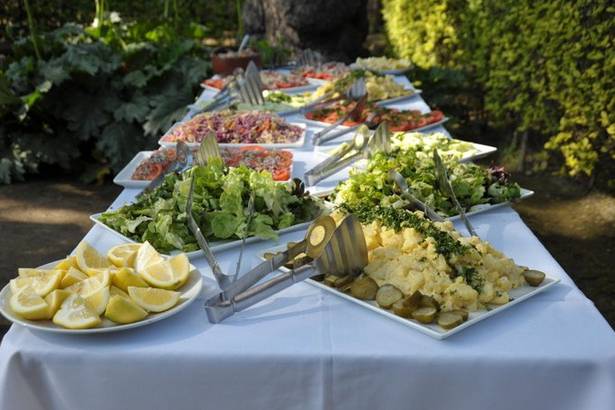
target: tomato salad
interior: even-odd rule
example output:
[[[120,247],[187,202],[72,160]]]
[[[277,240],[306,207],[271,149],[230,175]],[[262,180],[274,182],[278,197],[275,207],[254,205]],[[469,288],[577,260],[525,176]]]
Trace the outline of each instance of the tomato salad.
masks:
[[[271,90],[276,90],[300,87],[309,85],[309,83],[306,79],[299,75],[291,74],[286,74],[270,70],[262,70],[260,73],[261,80],[263,84],[264,89]],[[221,77],[216,75],[209,79],[204,80],[203,84],[216,89],[221,89],[229,82],[231,77]]]
[[[441,121],[445,115],[440,111],[434,111],[424,114],[417,110],[403,111],[382,107],[372,104],[367,104],[363,110],[353,119],[349,119],[343,123],[343,125],[352,126],[367,122],[374,127],[385,121],[388,123],[390,130],[395,132],[408,131]],[[348,101],[341,101],[313,111],[306,114],[307,119],[333,124],[356,106],[356,102]]]
[[[225,147],[220,149],[221,155],[226,165],[230,167],[237,167],[244,165],[257,171],[268,171],[273,177],[274,181],[286,181],[290,179],[292,170],[293,156],[292,152],[283,150],[269,150],[259,146],[248,146],[239,148],[231,147]],[[146,181],[154,179],[167,170],[167,169],[175,159],[176,153],[175,148],[167,148],[163,147],[153,152],[149,158],[142,160],[133,173],[132,180],[142,180]]]

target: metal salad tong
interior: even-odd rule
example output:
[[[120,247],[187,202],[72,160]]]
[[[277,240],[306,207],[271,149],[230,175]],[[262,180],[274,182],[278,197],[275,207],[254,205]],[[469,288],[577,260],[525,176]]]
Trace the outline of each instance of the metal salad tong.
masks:
[[[441,192],[452,201],[464,224],[469,233],[473,236],[478,236],[473,226],[467,217],[463,208],[458,201],[449,179],[446,167],[436,149],[434,149],[433,154],[437,183]]]
[[[357,277],[367,263],[367,248],[361,225],[355,216],[349,214],[337,225],[330,216],[321,216],[311,224],[304,239],[290,248],[257,265],[243,276],[230,284],[219,283],[222,292],[206,301],[205,308],[210,322],[218,323],[238,312],[247,308],[296,283],[317,275],[326,274],[342,277]],[[305,263],[262,283],[256,284],[270,273],[278,269],[302,254],[306,254]]]
[[[390,148],[390,139],[391,135],[386,122],[382,122],[370,137],[370,132],[367,126],[363,125],[358,128],[352,140],[341,145],[331,156],[308,171],[304,175],[304,179],[309,187],[314,185],[326,178],[338,172],[344,168],[361,159],[367,158],[377,151],[389,152]]]

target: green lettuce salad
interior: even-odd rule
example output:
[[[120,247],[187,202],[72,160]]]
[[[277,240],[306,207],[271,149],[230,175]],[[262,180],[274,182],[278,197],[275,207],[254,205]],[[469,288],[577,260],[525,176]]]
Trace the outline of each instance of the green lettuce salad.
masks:
[[[228,169],[220,160],[213,160],[206,166],[195,167],[181,175],[169,174],[158,188],[135,202],[102,214],[100,220],[111,228],[136,241],[149,241],[158,251],[165,252],[174,250],[193,251],[198,249],[198,245],[187,225],[186,204],[190,186],[190,178],[194,173],[195,185],[193,196],[193,214],[207,240],[241,239],[244,235],[277,240],[276,231],[300,223],[311,221],[321,212],[321,205],[313,198],[295,189],[293,182],[283,183],[275,182],[267,171],[258,172],[243,166]],[[254,213],[248,225],[248,201],[253,192],[254,198]]]
[[[391,153],[377,152],[368,161],[367,168],[363,170],[355,169],[350,171],[350,178],[336,187],[332,195],[336,206],[350,213],[368,208],[377,209],[389,207],[403,207],[409,203],[401,197],[396,185],[388,179],[388,170],[395,169],[405,178],[410,189],[415,196],[432,207],[443,216],[452,216],[457,214],[451,199],[444,195],[437,187],[435,168],[432,156],[419,149],[413,148],[402,149],[396,146]],[[509,181],[508,174],[500,167],[485,168],[472,163],[460,163],[450,159],[445,159],[450,181],[456,196],[462,207],[467,210],[474,206],[484,204],[495,204],[519,198],[521,194],[519,185]]]

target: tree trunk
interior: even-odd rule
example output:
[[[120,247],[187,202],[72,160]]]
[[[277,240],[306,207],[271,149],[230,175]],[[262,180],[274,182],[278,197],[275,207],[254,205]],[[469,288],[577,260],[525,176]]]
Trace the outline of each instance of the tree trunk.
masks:
[[[301,49],[310,48],[321,52],[330,59],[345,61],[350,61],[360,55],[364,55],[363,43],[368,32],[367,0],[248,0],[244,3],[243,16],[246,32],[252,34],[260,34],[266,37],[269,42],[284,44],[293,48]]]

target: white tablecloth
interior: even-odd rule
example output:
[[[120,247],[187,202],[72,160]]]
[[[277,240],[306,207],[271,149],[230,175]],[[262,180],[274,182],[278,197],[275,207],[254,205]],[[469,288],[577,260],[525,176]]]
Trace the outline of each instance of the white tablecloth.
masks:
[[[306,284],[298,284],[217,325],[208,323],[203,307],[205,295],[180,314],[150,326],[112,334],[65,336],[35,331],[13,325],[0,346],[0,410],[197,409],[442,409],[615,409],[615,333],[512,209],[505,207],[472,218],[480,236],[521,264],[535,267],[563,280],[556,287],[440,342]],[[102,251],[122,241],[96,226],[84,238]],[[262,242],[247,246],[245,266],[258,263],[257,255],[273,244]],[[234,270],[237,250],[218,253],[223,270]],[[208,292],[212,292],[211,273],[203,259],[193,261],[206,278]],[[113,203],[113,208],[131,200],[138,191],[125,189]],[[301,231],[281,237],[282,242],[300,238]]]

